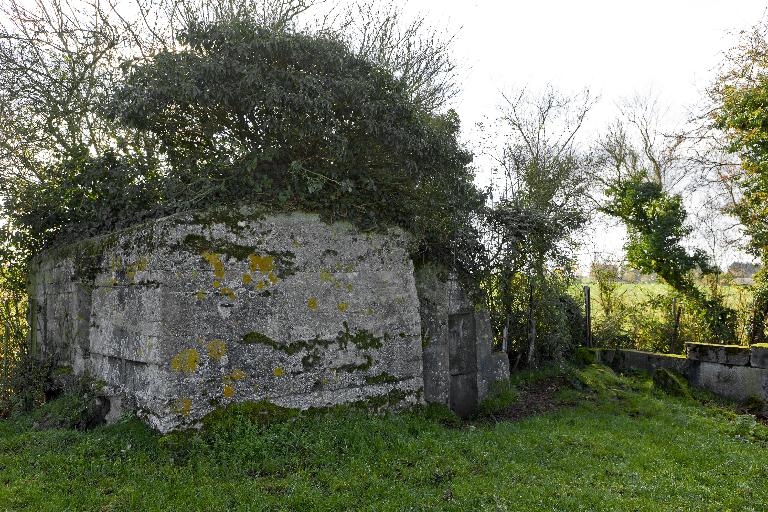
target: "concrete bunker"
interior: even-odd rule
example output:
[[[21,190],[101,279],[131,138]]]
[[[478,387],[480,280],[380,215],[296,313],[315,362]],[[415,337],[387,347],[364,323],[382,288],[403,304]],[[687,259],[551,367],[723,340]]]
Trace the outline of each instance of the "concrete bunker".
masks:
[[[209,411],[232,402],[267,400],[278,405],[303,409],[353,402],[378,408],[425,401],[444,403],[461,415],[469,415],[486,394],[492,381],[508,377],[507,354],[491,352],[491,330],[487,313],[476,309],[457,279],[435,265],[425,265],[416,270],[408,252],[409,235],[398,229],[366,234],[348,223],[325,223],[316,215],[298,213],[263,215],[244,209],[235,212],[215,211],[180,214],[44,253],[37,258],[30,274],[30,319],[33,347],[79,375],[86,372],[103,382],[112,405],[110,417],[125,409],[135,409],[150,425],[163,432],[196,424]]]

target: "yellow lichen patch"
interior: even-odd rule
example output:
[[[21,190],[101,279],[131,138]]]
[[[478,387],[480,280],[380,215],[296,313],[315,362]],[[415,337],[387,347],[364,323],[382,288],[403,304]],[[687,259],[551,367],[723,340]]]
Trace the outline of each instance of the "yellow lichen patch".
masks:
[[[346,285],[346,287],[348,291],[352,291],[353,289],[353,285],[350,283]]]
[[[220,294],[224,295],[230,299],[231,300],[235,300],[236,296],[235,292],[231,288],[225,287],[224,287],[220,289]]]
[[[348,263],[344,264],[338,262],[335,266],[336,271],[339,272],[354,272],[356,266],[352,263]]]
[[[270,272],[268,276],[268,280],[273,284],[275,284],[279,282],[279,278],[272,272]]]
[[[131,270],[126,272],[126,275],[129,281],[134,281],[136,273],[135,271]]]
[[[318,302],[317,298],[313,297],[312,297],[310,298],[309,298],[307,303],[310,310],[316,310],[318,306]]]
[[[188,416],[190,413],[192,405],[191,399],[187,398],[182,398],[177,401],[174,408],[175,412],[184,416]]]
[[[214,281],[213,283],[213,287],[215,288],[219,288],[221,285],[222,284],[218,281]]]
[[[179,372],[191,373],[191,372],[195,371],[200,361],[200,355],[196,349],[186,349],[174,356],[171,361],[171,366],[172,370]]]
[[[320,280],[324,282],[331,282],[333,279],[333,275],[329,272],[323,269],[320,273]]]
[[[147,269],[148,265],[148,260],[145,258],[140,258],[135,264],[136,270],[139,271],[144,271]]]
[[[266,285],[267,284],[263,281],[261,281],[256,285],[257,289],[263,289]]]
[[[341,312],[345,312],[347,311],[349,306],[348,303],[344,302],[340,302],[337,306],[338,310]]]
[[[235,391],[234,387],[226,383],[223,387],[223,396],[226,398],[230,398],[234,395]]]
[[[206,251],[202,253],[202,257],[213,267],[214,271],[214,276],[220,280],[224,278],[224,267],[223,262],[217,254]]]
[[[197,291],[199,292],[196,292],[195,296],[197,300],[201,300],[205,299],[206,295],[206,292],[201,290]]]
[[[226,353],[226,344],[221,340],[216,339],[211,341],[207,344],[207,353],[210,358],[219,361]]]
[[[242,277],[242,281],[244,285],[248,285],[248,284],[252,283],[253,279],[251,275],[247,273],[244,273]]]
[[[281,377],[283,376],[285,372],[284,371],[281,367],[276,367],[273,371],[274,376],[277,377]]]
[[[243,370],[239,369],[235,369],[229,376],[232,380],[237,381],[244,379],[246,377],[246,373]]]
[[[274,257],[270,256],[260,256],[252,253],[249,257],[249,266],[251,271],[254,272],[259,271],[265,274],[271,272],[274,268]]]

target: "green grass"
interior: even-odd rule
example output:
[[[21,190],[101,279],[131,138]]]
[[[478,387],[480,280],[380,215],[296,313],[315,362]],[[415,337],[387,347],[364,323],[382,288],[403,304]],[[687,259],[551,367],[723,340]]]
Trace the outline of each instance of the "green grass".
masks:
[[[243,417],[213,423],[209,430],[192,435],[158,436],[135,420],[86,432],[67,430],[34,431],[28,418],[0,421],[0,510],[301,510],[363,510],[378,511],[433,510],[686,511],[765,510],[768,503],[768,429],[720,405],[704,405],[689,399],[667,397],[652,390],[649,377],[626,379],[607,376],[599,392],[564,389],[561,396],[568,405],[554,412],[514,422],[477,421],[450,428],[438,407],[383,417],[348,408],[317,415],[286,416],[280,421],[251,423]],[[585,369],[595,379],[606,372]]]

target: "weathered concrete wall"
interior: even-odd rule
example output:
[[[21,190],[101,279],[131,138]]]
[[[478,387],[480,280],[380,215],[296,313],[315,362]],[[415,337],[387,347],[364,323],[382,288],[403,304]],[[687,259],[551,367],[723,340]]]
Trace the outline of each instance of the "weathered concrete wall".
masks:
[[[765,358],[768,346],[756,345],[749,347],[722,345],[688,343],[686,347],[686,356],[626,350],[597,349],[598,358],[602,363],[617,369],[637,369],[652,371],[657,368],[666,368],[674,370],[684,375],[693,386],[709,390],[718,395],[737,401],[743,401],[755,397],[768,402],[768,369]]]
[[[135,408],[154,427],[162,431],[192,425],[216,407],[236,401],[268,400],[279,405],[304,409],[361,401],[376,406],[423,401],[422,323],[412,261],[407,250],[408,235],[397,229],[375,234],[362,233],[347,223],[326,224],[314,215],[300,214],[261,216],[244,211],[232,214],[183,214],[96,239],[88,240],[40,256],[31,275],[30,292],[32,336],[42,355],[52,355],[79,374],[86,371],[106,382],[115,413],[122,407]],[[477,384],[482,391],[493,376],[484,374]],[[427,382],[440,380],[428,375]]]

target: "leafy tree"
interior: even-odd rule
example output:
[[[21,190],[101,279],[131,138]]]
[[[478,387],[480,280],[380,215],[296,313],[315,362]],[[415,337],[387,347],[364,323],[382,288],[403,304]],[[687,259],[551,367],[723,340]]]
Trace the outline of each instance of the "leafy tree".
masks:
[[[736,313],[723,304],[723,298],[715,286],[708,295],[699,289],[694,278],[697,273],[717,276],[720,272],[705,252],[699,249],[689,251],[684,244],[693,232],[693,227],[687,223],[688,216],[683,204],[683,193],[692,194],[701,171],[685,154],[685,137],[663,135],[659,129],[658,107],[652,99],[639,97],[627,103],[622,109],[622,116],[599,141],[596,153],[597,178],[601,183],[604,196],[598,200],[601,212],[622,221],[627,229],[628,237],[625,247],[628,262],[643,273],[653,273],[686,299],[690,310],[703,318],[707,338],[711,341],[734,342],[736,338]]]
[[[368,16],[353,27],[372,35],[376,18],[383,15],[387,22],[362,44],[355,33],[324,23],[312,30],[298,33],[296,19],[312,6],[312,2],[293,0],[278,2],[139,2],[134,21],[110,4],[104,7],[40,1],[34,11],[13,0],[3,4],[12,22],[0,34],[0,84],[9,101],[3,141],[22,141],[8,146],[0,157],[5,224],[18,254],[31,254],[50,244],[99,233],[151,217],[221,202],[254,201],[272,207],[321,211],[331,218],[349,218],[369,227],[381,223],[399,224],[415,233],[422,253],[453,261],[454,252],[465,266],[476,265],[479,244],[471,221],[484,196],[473,186],[469,154],[457,143],[458,119],[454,112],[434,113],[449,92],[435,83],[451,71],[445,45],[429,48],[422,35],[423,18],[398,31],[403,19],[399,9],[376,11],[371,5],[359,7]],[[380,60],[389,50],[400,52],[396,60]]]
[[[253,202],[281,209],[301,208],[321,211],[333,218],[353,219],[364,226],[386,223],[401,225],[416,235],[433,257],[444,255],[467,234],[472,237],[471,215],[484,203],[483,195],[473,186],[473,176],[468,166],[472,156],[458,144],[458,118],[452,111],[440,116],[426,112],[411,97],[406,83],[372,62],[354,55],[343,42],[327,37],[270,30],[243,18],[223,22],[193,23],[180,36],[184,51],[163,52],[131,65],[108,107],[113,118],[133,129],[152,136],[167,180],[176,180],[168,208],[185,209],[220,203]]]
[[[604,212],[622,220],[627,228],[628,240],[625,246],[628,261],[643,272],[655,273],[666,283],[687,298],[690,304],[704,312],[710,335],[721,342],[732,342],[736,339],[735,330],[735,312],[722,304],[722,297],[708,297],[697,287],[692,275],[695,270],[705,274],[716,272],[703,251],[696,250],[691,253],[681,244],[692,229],[684,224],[686,215],[681,196],[665,194],[660,183],[648,180],[644,173],[640,173],[617,182],[605,190],[609,201],[601,208]]]

